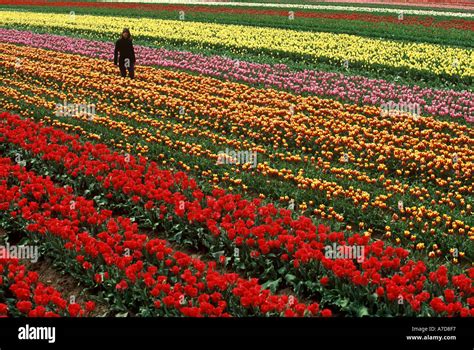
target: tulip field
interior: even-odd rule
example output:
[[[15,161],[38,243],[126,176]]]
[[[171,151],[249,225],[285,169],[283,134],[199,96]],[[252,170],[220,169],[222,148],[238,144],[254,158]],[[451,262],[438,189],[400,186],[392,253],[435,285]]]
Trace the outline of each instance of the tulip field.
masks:
[[[286,3],[128,2],[0,0],[0,317],[186,316],[191,317],[336,317],[389,316],[474,317],[474,9],[399,7],[393,5],[333,4],[299,1]],[[124,27],[130,28],[136,55],[135,78],[123,78],[114,63],[114,45]],[[24,247],[35,248],[36,260],[13,255]],[[64,277],[79,288],[72,291],[57,282]],[[52,278],[42,273],[44,267],[53,270]]]

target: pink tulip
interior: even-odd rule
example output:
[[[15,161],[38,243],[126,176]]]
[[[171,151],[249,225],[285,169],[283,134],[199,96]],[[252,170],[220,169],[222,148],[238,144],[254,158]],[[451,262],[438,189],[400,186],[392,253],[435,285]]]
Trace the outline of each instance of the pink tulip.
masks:
[[[280,64],[271,65],[242,61],[219,56],[206,56],[189,52],[168,50],[163,48],[153,48],[136,45],[137,64],[186,70],[214,77],[237,80],[253,84],[258,84],[286,89],[295,93],[300,93],[304,92],[324,97],[336,99],[346,103],[380,105],[391,101],[395,102],[416,103],[421,104],[423,113],[438,116],[448,116],[454,118],[463,118],[468,121],[474,119],[474,93],[466,91],[441,90],[416,86],[406,86],[379,79],[372,79],[360,76],[348,76],[338,73],[308,70],[297,72],[290,71],[286,65]],[[110,42],[105,42],[61,36],[0,28],[1,41],[5,42],[83,55],[108,60],[113,60],[114,43]]]

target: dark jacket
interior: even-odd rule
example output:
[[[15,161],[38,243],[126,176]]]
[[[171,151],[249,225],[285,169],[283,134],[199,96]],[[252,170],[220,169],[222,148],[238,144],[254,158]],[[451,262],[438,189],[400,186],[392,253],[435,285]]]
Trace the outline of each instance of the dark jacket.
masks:
[[[116,43],[115,45],[114,60],[114,64],[118,64],[118,59],[122,62],[127,58],[129,58],[131,63],[134,64],[135,62],[135,54],[133,44],[131,39],[120,38]],[[120,54],[120,58],[118,58],[119,52]]]

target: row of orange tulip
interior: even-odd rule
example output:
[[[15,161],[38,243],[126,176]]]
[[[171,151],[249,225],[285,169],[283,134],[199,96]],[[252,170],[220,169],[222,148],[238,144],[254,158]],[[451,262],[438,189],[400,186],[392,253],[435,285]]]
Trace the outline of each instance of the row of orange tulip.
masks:
[[[331,201],[347,200],[362,211],[371,212],[379,209],[406,228],[396,234],[389,225],[385,225],[385,236],[410,240],[415,248],[423,250],[426,242],[444,247],[442,233],[473,236],[474,228],[461,218],[469,215],[472,209],[468,200],[473,186],[462,178],[450,182],[449,169],[435,173],[436,164],[419,177],[426,179],[424,186],[411,186],[397,179],[386,169],[396,157],[415,168],[415,161],[422,162],[433,157],[440,162],[442,170],[448,164],[463,170],[468,176],[472,170],[472,152],[469,148],[473,133],[463,125],[437,121],[430,118],[415,121],[404,116],[395,116],[390,119],[378,118],[378,108],[341,105],[333,101],[300,97],[267,89],[255,89],[234,83],[141,67],[141,80],[126,83],[115,77],[111,64],[97,65],[97,60],[51,52],[46,63],[41,58],[41,50],[1,44],[2,68],[8,69],[15,63],[14,56],[21,56],[23,63],[18,70],[22,74],[3,80],[10,88],[2,88],[4,94],[14,98],[16,91],[23,91],[24,100],[53,111],[57,102],[66,99],[70,102],[80,103],[86,98],[96,101],[100,116],[90,120],[85,115],[82,122],[99,124],[118,131],[128,140],[135,136],[144,141],[136,151],[145,153],[158,142],[172,150],[215,162],[219,156],[216,151],[221,147],[232,147],[236,149],[250,149],[269,159],[253,169],[244,164],[229,166],[229,170],[280,179],[306,192],[318,192]],[[225,174],[219,179],[217,167],[202,169],[198,160],[192,167],[179,161],[186,170],[200,170],[216,184],[224,180],[245,189],[252,184]],[[299,205],[302,210],[314,206],[314,213],[336,221],[345,221],[344,213],[310,201]],[[335,181],[322,180],[317,177],[305,176],[304,171],[281,167],[290,163],[305,167],[308,174],[316,164],[334,176]],[[423,204],[397,209],[388,204],[405,192]],[[339,162],[333,155],[348,149],[347,164]],[[124,141],[115,145],[131,152],[133,145]],[[403,119],[415,127],[401,132],[400,126]],[[418,228],[423,232],[430,233],[428,239],[415,235]],[[369,191],[353,187],[357,179]],[[30,81],[39,77],[42,83],[33,87]],[[448,156],[454,149],[457,153],[457,162]],[[445,137],[452,137],[451,145],[444,145]],[[308,146],[308,140],[319,145],[317,149]],[[444,203],[448,214],[438,211]],[[369,227],[368,222],[359,222],[359,227]],[[382,138],[383,142],[375,145],[374,138]],[[461,242],[456,248],[464,254]],[[423,139],[424,135],[430,135],[430,142]],[[28,96],[27,91],[34,92],[35,97]],[[411,146],[417,147],[419,151],[410,151]],[[363,141],[362,135],[373,142]],[[90,71],[91,64],[98,69]]]

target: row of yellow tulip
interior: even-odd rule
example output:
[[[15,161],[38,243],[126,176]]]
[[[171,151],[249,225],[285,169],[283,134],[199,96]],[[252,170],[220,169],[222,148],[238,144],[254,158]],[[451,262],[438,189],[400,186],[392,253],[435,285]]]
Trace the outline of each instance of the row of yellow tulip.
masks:
[[[317,61],[321,60],[338,64],[358,65],[364,68],[372,68],[380,66],[428,72],[438,75],[474,77],[474,50],[439,45],[391,41],[365,38],[360,36],[317,32],[308,32],[270,28],[195,22],[103,16],[77,15],[72,16],[68,14],[0,11],[0,25],[14,25],[37,26],[53,29],[69,29],[85,31],[93,31],[115,35],[125,26],[129,26],[137,37],[149,37],[167,41],[191,42],[201,47],[214,46],[248,50],[277,52],[304,57]]]

